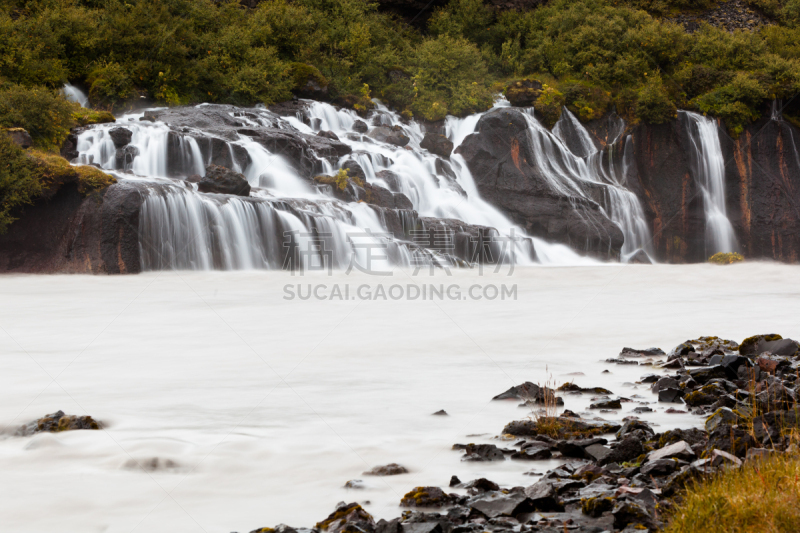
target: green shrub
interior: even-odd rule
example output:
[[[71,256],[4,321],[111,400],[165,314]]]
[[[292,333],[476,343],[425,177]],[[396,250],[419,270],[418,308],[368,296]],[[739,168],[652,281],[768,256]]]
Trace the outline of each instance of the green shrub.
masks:
[[[455,38],[464,38],[480,46],[489,39],[489,28],[494,19],[494,15],[491,9],[484,4],[482,0],[452,0],[447,6],[436,10],[428,23],[428,28],[433,35],[445,35]]]
[[[556,89],[546,84],[544,84],[540,95],[535,105],[535,110],[541,117],[544,124],[548,127],[553,127],[560,117],[565,103],[565,98],[563,94]]]
[[[607,112],[612,101],[610,93],[595,85],[584,81],[568,80],[559,84],[559,89],[563,92],[565,101],[567,108],[581,120],[585,121],[599,119]]]
[[[759,107],[763,100],[768,96],[766,90],[751,75],[740,73],[735,76],[731,82],[696,99],[697,107],[704,113],[720,117],[725,121],[732,136],[737,137],[741,134],[744,126],[760,115]]]
[[[121,65],[114,62],[100,65],[91,71],[88,76],[87,80],[90,85],[89,92],[89,97],[93,105],[112,105],[129,99],[133,93],[133,84],[130,78]]]
[[[654,76],[639,92],[636,107],[636,115],[639,120],[652,124],[660,124],[669,121],[677,116],[677,109],[674,103],[670,99],[664,87],[660,77]]]
[[[112,113],[108,111],[91,109],[79,107],[73,111],[72,116],[73,120],[80,126],[85,126],[94,124],[111,123],[115,122],[116,120]]]
[[[460,116],[488,109],[492,105],[493,97],[486,83],[488,75],[486,67],[476,46],[464,39],[450,37],[445,35],[434,39],[428,39],[417,48],[414,60],[415,66],[414,82],[417,93],[413,106],[414,114],[429,120],[440,120],[448,114]]]
[[[11,141],[10,137],[4,132],[0,130],[0,234],[5,233],[9,225],[16,219],[13,215],[16,209],[23,205],[32,203],[33,199],[41,193],[41,185],[32,172],[32,164],[23,151]]]
[[[78,106],[66,100],[60,91],[48,89],[43,87],[26,87],[19,85],[0,86],[0,126],[8,128],[16,127],[23,128],[29,132],[36,146],[47,149],[55,149],[61,145],[74,123],[72,113]]]
[[[738,253],[728,253],[720,252],[711,256],[708,260],[710,263],[723,265],[735,263],[744,261],[744,257]]]

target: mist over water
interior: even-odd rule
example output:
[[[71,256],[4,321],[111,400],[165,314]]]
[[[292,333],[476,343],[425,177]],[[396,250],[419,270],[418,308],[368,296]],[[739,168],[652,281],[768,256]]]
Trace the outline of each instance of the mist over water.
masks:
[[[537,479],[521,474],[531,468],[543,473],[556,462],[462,463],[453,443],[492,442],[507,422],[529,416],[516,402],[489,402],[491,397],[522,381],[573,381],[583,386],[603,386],[620,395],[657,402],[646,386],[631,386],[652,368],[602,363],[626,346],[671,348],[689,338],[712,334],[738,341],[756,333],[777,332],[797,338],[800,285],[797,266],[753,262],[725,267],[709,265],[544,268],[516,267],[512,275],[480,276],[473,270],[453,270],[453,276],[413,277],[397,268],[390,282],[369,276],[274,272],[152,272],[136,276],[3,276],[0,280],[4,300],[0,346],[0,425],[14,427],[57,409],[106,421],[108,429],[0,438],[0,466],[3,476],[0,512],[5,529],[28,532],[245,531],[281,523],[307,527],[328,516],[338,501],[372,502],[364,507],[376,517],[397,517],[400,497],[416,485],[445,486],[454,473],[465,481],[483,476],[505,486],[529,485]],[[518,300],[440,301],[284,301],[286,283],[362,284],[457,283],[464,289],[475,283],[517,283]],[[656,402],[647,417],[657,431],[703,423],[700,417],[667,414]],[[384,478],[362,477],[363,470],[392,462],[404,464],[412,473]],[[147,472],[126,466],[132,459],[145,462],[155,458],[175,465]],[[567,396],[566,408],[583,414],[590,397]],[[629,415],[637,403],[624,403],[621,412],[601,415],[616,420]],[[342,487],[350,479],[363,479],[367,489],[355,492]],[[449,417],[429,416],[443,408]]]

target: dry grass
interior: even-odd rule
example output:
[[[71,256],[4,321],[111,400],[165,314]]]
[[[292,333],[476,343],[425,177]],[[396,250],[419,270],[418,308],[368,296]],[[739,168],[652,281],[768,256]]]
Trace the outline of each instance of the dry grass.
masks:
[[[750,532],[788,533],[800,531],[800,457],[780,454],[767,460],[749,463],[737,470],[733,470],[689,486],[671,515],[664,533],[723,532],[727,533]]]

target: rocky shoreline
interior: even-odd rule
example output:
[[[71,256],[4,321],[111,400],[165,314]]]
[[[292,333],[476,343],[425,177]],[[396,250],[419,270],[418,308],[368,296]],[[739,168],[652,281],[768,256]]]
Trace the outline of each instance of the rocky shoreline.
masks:
[[[681,491],[691,482],[704,479],[777,454],[795,455],[800,449],[800,417],[797,413],[800,342],[775,334],[751,336],[740,343],[711,336],[683,342],[667,353],[658,348],[638,349],[626,348],[606,363],[647,366],[667,372],[644,374],[636,384],[649,386],[658,404],[675,405],[665,412],[689,413],[704,418],[704,427],[677,428],[659,433],[646,420],[652,400],[635,394],[628,398],[601,387],[581,387],[570,381],[556,388],[525,382],[495,396],[492,401],[520,401],[532,411],[529,417],[507,423],[495,440],[501,444],[455,443],[451,449],[463,454],[461,461],[477,462],[516,461],[524,471],[541,460],[559,460],[560,464],[540,475],[534,470],[523,474],[541,477],[529,486],[502,486],[484,477],[464,482],[452,475],[447,487],[421,486],[411,488],[399,502],[402,512],[397,518],[375,520],[358,502],[338,504],[330,516],[308,528],[281,525],[256,529],[249,533],[464,533],[476,532],[517,533],[529,531],[554,532],[657,531],[664,527],[668,514],[680,506]],[[19,427],[17,437],[27,437],[40,433],[103,428],[89,416],[68,415],[58,411]],[[410,470],[393,462],[362,473],[366,476],[389,476],[407,474]],[[589,409],[579,415],[568,409],[571,397],[591,395]],[[640,403],[632,412],[638,415],[612,420],[624,403]],[[346,488],[363,489],[360,480],[348,481]],[[433,415],[448,415],[442,410]]]
[[[463,482],[453,475],[447,487],[414,487],[398,502],[403,511],[397,518],[376,520],[358,503],[339,503],[329,516],[310,527],[296,528],[285,525],[255,529],[251,533],[391,533],[546,532],[658,531],[665,525],[664,518],[679,502],[681,491],[690,481],[703,479],[779,453],[797,453],[796,431],[800,426],[796,413],[799,342],[773,334],[750,337],[740,343],[711,336],[683,342],[668,353],[656,348],[642,350],[625,348],[609,364],[640,364],[668,372],[643,376],[638,384],[648,384],[659,403],[674,404],[673,412],[690,412],[705,419],[704,428],[673,429],[659,434],[646,420],[650,401],[641,401],[634,415],[616,421],[589,415],[614,413],[624,403],[635,401],[599,387],[582,388],[570,382],[554,389],[527,382],[496,396],[494,400],[522,401],[534,410],[529,418],[508,423],[496,439],[508,444],[455,444],[452,449],[463,452],[462,461],[519,461],[521,469],[529,469],[532,461],[558,459],[564,463],[546,472],[531,486],[504,487],[485,478]],[[580,415],[566,409],[557,416],[554,409],[569,405],[569,396],[592,394],[591,412]],[[403,466],[392,464],[363,473],[369,475],[395,475],[407,472]],[[456,488],[466,493],[448,492]]]

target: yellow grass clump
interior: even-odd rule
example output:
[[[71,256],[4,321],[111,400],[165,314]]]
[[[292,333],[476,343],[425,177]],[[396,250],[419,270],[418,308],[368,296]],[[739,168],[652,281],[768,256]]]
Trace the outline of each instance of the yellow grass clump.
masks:
[[[693,533],[697,532],[752,533],[760,532],[779,533],[797,532],[800,528],[800,457],[778,454],[768,459],[747,463],[742,467],[689,485],[669,517],[664,533]]]

